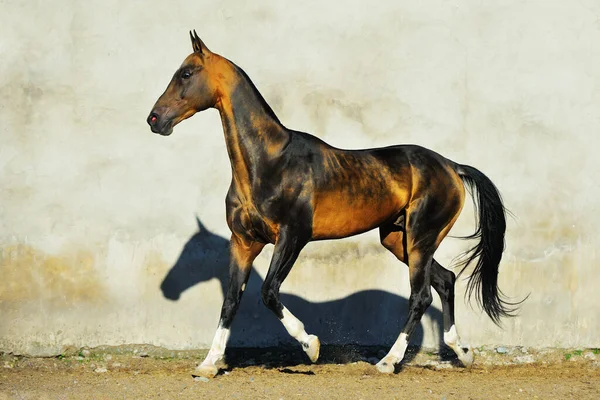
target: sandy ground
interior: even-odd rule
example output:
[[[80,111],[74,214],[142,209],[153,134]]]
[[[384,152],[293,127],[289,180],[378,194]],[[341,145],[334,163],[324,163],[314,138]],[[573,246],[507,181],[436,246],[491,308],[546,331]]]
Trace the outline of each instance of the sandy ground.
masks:
[[[54,358],[28,358],[5,355],[1,358],[0,371],[0,399],[186,399],[190,398],[233,399],[473,399],[526,399],[530,398],[549,399],[600,399],[600,369],[596,362],[545,361],[518,365],[477,365],[467,370],[451,362],[413,361],[401,367],[392,375],[381,375],[371,363],[376,359],[336,364],[333,356],[316,365],[306,365],[298,353],[284,355],[269,352],[257,357],[242,352],[235,356],[229,356],[227,369],[211,380],[195,380],[191,375],[200,357],[162,357],[114,354],[58,357]]]

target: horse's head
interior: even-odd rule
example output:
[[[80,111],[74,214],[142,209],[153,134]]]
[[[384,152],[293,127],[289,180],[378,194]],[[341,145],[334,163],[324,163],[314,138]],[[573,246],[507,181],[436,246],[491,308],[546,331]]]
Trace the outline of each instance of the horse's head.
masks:
[[[167,136],[171,134],[175,125],[198,112],[215,106],[218,98],[218,89],[219,74],[215,73],[216,65],[223,59],[209,50],[195,32],[190,32],[193,51],[183,62],[180,68],[176,71],[164,93],[159,97],[147,119],[152,131],[162,135]]]

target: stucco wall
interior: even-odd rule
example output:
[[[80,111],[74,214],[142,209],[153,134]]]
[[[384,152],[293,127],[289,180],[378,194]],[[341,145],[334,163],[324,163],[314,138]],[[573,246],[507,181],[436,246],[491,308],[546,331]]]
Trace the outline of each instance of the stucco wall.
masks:
[[[313,133],[338,147],[355,148],[413,142],[434,149],[455,161],[479,167],[497,184],[515,218],[509,220],[506,251],[500,274],[501,289],[515,298],[531,293],[518,318],[507,320],[503,331],[462,300],[464,285],[458,285],[457,326],[465,340],[475,345],[500,343],[530,346],[600,346],[600,276],[597,261],[600,161],[596,154],[600,124],[600,3],[593,1],[511,1],[505,2],[453,1],[306,2],[226,1],[1,1],[0,5],[0,351],[52,355],[67,345],[86,346],[147,343],[178,349],[205,348],[212,339],[221,305],[228,233],[224,218],[224,198],[231,176],[218,113],[212,109],[180,124],[168,139],[151,133],[145,122],[146,115],[191,47],[187,31],[195,28],[211,49],[231,59],[246,70],[286,126]],[[391,344],[399,331],[409,292],[407,270],[378,244],[376,232],[353,238],[308,245],[283,287],[284,303],[327,343]],[[258,290],[272,251],[271,245],[260,256],[235,324],[231,345],[274,345],[289,338],[276,319],[261,305]],[[435,346],[440,338],[440,306],[437,297],[413,343]],[[436,255],[447,266],[469,243],[447,238]],[[470,234],[474,228],[470,202],[451,234]],[[198,218],[207,230],[198,234]],[[163,291],[159,285],[171,270]]]

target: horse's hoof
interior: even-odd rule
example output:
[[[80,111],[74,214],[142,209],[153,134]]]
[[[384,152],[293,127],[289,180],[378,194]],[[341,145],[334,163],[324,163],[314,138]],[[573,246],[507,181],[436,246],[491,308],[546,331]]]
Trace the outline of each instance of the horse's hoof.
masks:
[[[218,373],[218,369],[215,365],[211,364],[200,364],[195,370],[194,376],[198,376],[208,378],[213,378]]]
[[[376,364],[376,366],[377,370],[382,373],[389,374],[393,373],[395,369],[394,367],[394,363],[391,362],[385,358]]]
[[[320,342],[317,336],[313,335],[309,335],[307,343],[309,347],[305,349],[305,351],[312,363],[316,363],[318,359],[320,351]]]
[[[457,354],[459,359],[466,368],[470,368],[472,365],[474,361],[474,353],[472,347],[468,346],[466,349],[460,348],[460,350],[459,354]]]

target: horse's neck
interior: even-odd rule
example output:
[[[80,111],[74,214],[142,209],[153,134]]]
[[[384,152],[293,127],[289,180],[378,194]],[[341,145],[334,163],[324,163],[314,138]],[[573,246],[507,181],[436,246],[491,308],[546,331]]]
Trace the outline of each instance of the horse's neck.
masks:
[[[289,140],[289,133],[281,124],[271,109],[250,80],[241,70],[232,65],[237,75],[235,82],[222,95],[219,101],[218,107],[221,117],[234,180],[240,187],[248,187],[256,177],[252,175],[259,171],[262,164],[268,159],[272,160]]]

